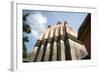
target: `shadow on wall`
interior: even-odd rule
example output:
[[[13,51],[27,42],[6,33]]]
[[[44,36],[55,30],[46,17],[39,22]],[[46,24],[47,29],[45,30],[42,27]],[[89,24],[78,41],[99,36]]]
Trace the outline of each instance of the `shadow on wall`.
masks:
[[[89,12],[88,14],[80,27],[78,31],[78,40],[79,40],[84,43],[88,53],[88,57],[87,55],[84,59],[91,59],[91,14]]]

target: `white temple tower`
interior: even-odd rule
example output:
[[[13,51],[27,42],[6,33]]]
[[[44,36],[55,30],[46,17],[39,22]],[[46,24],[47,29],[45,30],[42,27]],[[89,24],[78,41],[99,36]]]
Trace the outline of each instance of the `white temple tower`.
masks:
[[[38,39],[33,49],[31,60],[33,62],[49,61],[63,61],[67,60],[65,61],[70,60],[80,60],[86,56],[88,55],[87,51],[83,43],[78,40],[77,39],[77,32],[76,32],[70,27],[66,21],[65,21],[63,25],[59,20],[58,22],[55,26],[51,26],[49,25],[46,31],[43,32]]]

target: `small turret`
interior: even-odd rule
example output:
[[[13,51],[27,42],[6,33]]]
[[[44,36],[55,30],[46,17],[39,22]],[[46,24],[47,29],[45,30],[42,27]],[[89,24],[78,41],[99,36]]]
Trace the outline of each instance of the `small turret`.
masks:
[[[58,24],[62,24],[59,20],[57,23],[58,26]]]
[[[52,25],[48,25],[48,28],[52,27],[50,26]]]
[[[67,24],[69,23],[66,21],[64,21],[64,25]]]

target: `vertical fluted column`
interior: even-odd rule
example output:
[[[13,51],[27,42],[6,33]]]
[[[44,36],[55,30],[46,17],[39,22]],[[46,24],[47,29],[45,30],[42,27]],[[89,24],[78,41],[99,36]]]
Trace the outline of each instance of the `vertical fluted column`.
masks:
[[[54,39],[53,48],[53,52],[52,59],[53,61],[57,61],[57,57],[58,59],[57,54],[58,43],[59,31],[59,25],[55,25],[55,30]]]
[[[38,56],[36,61],[43,61],[44,60],[45,50],[46,52],[47,40],[51,30],[51,26],[50,28],[49,26],[46,32],[41,46],[40,49]]]
[[[53,51],[52,57],[52,61],[56,61],[57,59],[57,38],[56,40],[55,36],[57,36],[57,25],[55,25],[55,31],[54,38],[53,48],[52,52]]]
[[[52,59],[53,61],[60,60],[61,59],[61,55],[60,51],[61,53],[60,42],[60,36],[59,38],[60,32],[60,26],[61,22],[58,22],[56,26],[55,26],[56,28],[55,32],[54,39],[53,51],[53,55]]]
[[[65,60],[66,59],[65,56],[65,51],[64,38],[64,31],[63,33],[64,29],[63,31],[63,25],[61,25],[60,33],[61,41],[60,39],[61,49],[61,60]]]
[[[42,41],[45,34],[45,32],[43,32],[38,39],[36,43],[34,48],[33,49],[32,54],[31,61],[35,61],[37,54],[41,45],[41,41]]]
[[[68,24],[65,20],[64,25],[64,40],[65,44],[64,42],[65,46],[65,52],[66,60],[71,60],[72,59],[71,56],[71,50],[69,42],[68,34],[67,31],[68,27],[67,26]]]
[[[45,54],[44,61],[49,61],[50,53],[51,50],[52,52],[51,47],[54,35],[54,28],[52,26],[51,30],[48,40],[48,41]]]

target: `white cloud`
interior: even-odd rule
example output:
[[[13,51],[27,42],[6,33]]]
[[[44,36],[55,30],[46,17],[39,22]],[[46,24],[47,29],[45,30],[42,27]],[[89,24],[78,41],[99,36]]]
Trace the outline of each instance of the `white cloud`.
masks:
[[[37,12],[33,13],[32,15],[32,13],[28,15],[30,16],[27,16],[26,20],[26,24],[30,25],[32,31],[32,35],[36,38],[39,37],[40,33],[44,31],[46,29],[47,25],[46,22],[47,24],[47,18],[46,17],[41,14],[43,13]]]
[[[36,40],[39,36],[39,33],[35,30],[31,30],[31,33]]]

